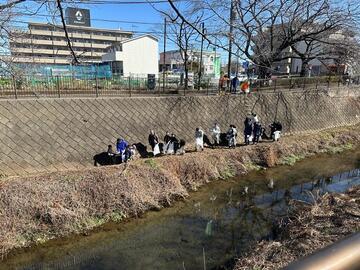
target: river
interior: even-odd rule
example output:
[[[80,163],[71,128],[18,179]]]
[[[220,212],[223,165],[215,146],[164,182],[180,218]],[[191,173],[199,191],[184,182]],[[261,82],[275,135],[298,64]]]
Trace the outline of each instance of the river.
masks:
[[[65,239],[53,240],[38,246],[14,252],[0,263],[0,269],[63,269],[74,270],[85,269],[89,270],[108,269],[150,270],[154,269],[165,270],[220,269],[232,269],[233,258],[245,251],[258,239],[271,238],[273,224],[278,218],[286,215],[289,210],[288,203],[289,199],[312,201],[309,191],[314,193],[333,192],[343,192],[352,186],[360,184],[360,149],[339,154],[316,156],[299,162],[293,166],[282,166],[255,172],[229,180],[215,181],[192,193],[188,199],[175,203],[172,207],[146,213],[142,217],[118,224],[110,223],[87,235],[69,237]],[[272,189],[270,182],[272,178],[274,185]]]

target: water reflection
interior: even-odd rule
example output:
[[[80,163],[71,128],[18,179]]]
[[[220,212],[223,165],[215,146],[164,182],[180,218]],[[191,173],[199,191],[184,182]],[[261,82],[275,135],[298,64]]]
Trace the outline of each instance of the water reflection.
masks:
[[[0,269],[99,269],[129,269],[133,270],[170,269],[203,269],[204,257],[207,269],[228,269],[226,263],[248,248],[250,244],[262,238],[271,237],[273,221],[287,212],[289,199],[309,201],[313,198],[309,193],[342,192],[351,186],[360,185],[360,171],[358,167],[359,151],[331,157],[323,157],[304,161],[293,167],[284,167],[261,171],[232,181],[212,183],[195,193],[186,201],[177,203],[174,207],[156,212],[149,212],[145,217],[123,224],[112,224],[105,226],[104,230],[86,237],[77,236],[72,239],[52,242],[9,258],[0,265]]]

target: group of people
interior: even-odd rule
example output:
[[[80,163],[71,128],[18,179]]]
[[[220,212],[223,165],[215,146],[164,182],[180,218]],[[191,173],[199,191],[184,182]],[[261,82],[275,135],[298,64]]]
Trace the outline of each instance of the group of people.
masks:
[[[238,74],[232,78],[231,78],[226,74],[222,76],[221,76],[219,80],[219,90],[223,92],[226,92],[227,89],[229,89],[229,92],[234,94],[238,93],[239,90],[241,90],[241,93],[245,93],[246,94],[250,92],[250,84],[248,80],[241,80]]]
[[[220,127],[218,123],[214,123],[213,127],[210,130],[212,141],[210,141],[201,127],[196,128],[195,133],[195,147],[196,151],[204,150],[204,143],[211,147],[223,145],[224,146],[228,146],[230,148],[235,148],[237,144],[237,138],[238,132],[236,126],[231,124],[228,129],[226,133],[221,133]],[[275,121],[270,125],[270,136],[266,136],[266,130],[261,124],[258,117],[255,113],[253,113],[245,118],[244,125],[244,141],[247,146],[251,143],[256,144],[261,140],[266,139],[271,139],[274,141],[279,141],[282,129],[282,123]]]
[[[163,142],[160,142],[159,138],[155,132],[154,130],[151,130],[149,135],[148,138],[149,145],[151,146],[153,153],[154,157],[160,154],[184,154],[185,152],[185,140],[177,138],[174,133],[171,134],[167,131],[163,139]]]
[[[272,139],[273,141],[277,141],[280,139],[280,135],[282,130],[282,125],[279,121],[274,121],[270,126],[269,124],[270,130],[270,136],[267,136],[265,132],[266,130],[261,124],[258,117],[255,113],[251,113],[253,114],[247,116],[244,122],[244,141],[246,145],[249,145],[252,141],[253,145],[259,143],[260,139]]]
[[[220,146],[226,146],[230,148],[235,148],[237,144],[237,138],[238,132],[235,125],[231,124],[226,132],[227,133],[222,133],[218,123],[214,123],[214,125],[210,128],[211,140],[209,138],[201,127],[196,128],[194,135],[196,151],[204,151],[204,144],[211,147]],[[258,117],[255,113],[253,113],[245,117],[244,124],[244,139],[245,145],[256,144],[263,139],[271,139],[274,141],[278,141],[282,130],[282,126],[280,122],[273,122],[270,126],[270,136],[266,136],[266,129],[262,126]],[[181,155],[185,154],[185,140],[177,138],[174,133],[165,132],[166,133],[162,141],[160,141],[159,137],[153,129],[148,136],[148,142],[151,147],[152,153],[153,156],[164,155],[170,155],[174,154]],[[119,138],[116,142],[116,149],[114,150],[112,145],[108,145],[107,156],[107,161],[103,164],[117,164],[129,161],[139,155],[137,147],[135,144],[130,145],[125,139]]]
[[[262,126],[256,114],[252,113],[254,114],[247,116],[244,122],[244,141],[246,145],[248,145],[252,142],[253,144],[257,144],[262,136],[265,132],[265,130]]]
[[[112,164],[117,164],[121,163],[126,162],[137,155],[136,146],[135,144],[130,145],[125,139],[119,138],[118,138],[116,142],[116,150],[114,150],[112,145],[108,145],[107,154],[109,158],[109,163]]]

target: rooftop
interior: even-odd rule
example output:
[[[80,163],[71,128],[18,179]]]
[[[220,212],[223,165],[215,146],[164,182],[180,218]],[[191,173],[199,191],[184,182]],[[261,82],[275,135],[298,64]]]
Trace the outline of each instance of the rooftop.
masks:
[[[198,49],[188,49],[188,52],[191,53],[200,53],[202,52]],[[215,51],[203,50],[203,54],[215,54]],[[166,53],[178,53],[181,51],[178,49],[174,50],[170,50],[165,52]],[[161,54],[164,54],[164,52],[161,52]],[[219,55],[220,57],[220,52]]]
[[[120,30],[114,29],[108,29],[91,27],[81,26],[66,25],[67,28],[70,29],[77,29],[93,31],[98,32],[107,32],[116,33],[129,34],[133,34],[133,32],[129,31]],[[28,24],[29,28],[32,26],[49,26],[63,29],[63,26],[49,23],[43,23],[33,22],[29,22]]]

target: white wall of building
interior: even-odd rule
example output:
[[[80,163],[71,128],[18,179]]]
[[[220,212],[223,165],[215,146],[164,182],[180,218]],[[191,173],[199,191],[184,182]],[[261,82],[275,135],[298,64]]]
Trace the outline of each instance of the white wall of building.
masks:
[[[167,69],[173,71],[174,69],[178,70],[184,68],[184,61],[182,56],[179,50],[175,50],[173,51],[167,51],[165,55],[165,64],[170,67]],[[211,51],[203,51],[202,61],[203,75],[213,75],[215,71],[215,66],[214,68],[215,61],[215,57],[218,58],[222,56]],[[201,52],[197,50],[196,51],[188,50],[188,62],[195,62],[199,63],[200,59]],[[164,53],[161,51],[160,56],[159,65],[163,66],[164,60]]]
[[[327,54],[321,55],[322,51],[326,49],[323,44],[314,44],[314,47],[311,52],[311,55],[319,54],[318,58],[313,59],[309,61],[309,65],[308,76],[318,76],[330,73],[328,67],[336,64],[334,59],[330,59],[332,57],[336,58],[336,55]],[[279,62],[275,62],[272,68],[277,71],[275,72],[284,73],[298,74],[301,72],[302,64],[302,60],[298,58],[287,58]],[[307,46],[304,41],[300,41],[295,45],[297,50],[303,53],[306,51]],[[288,54],[296,55],[294,51],[290,48],[287,48],[283,53]]]
[[[158,41],[154,38],[149,35],[131,39],[122,42],[122,51],[110,52],[103,56],[102,59],[104,62],[119,61],[123,61],[123,72],[124,76],[145,76],[148,74],[154,74],[158,75]]]

